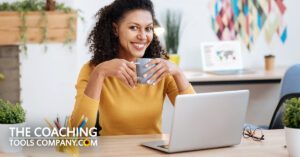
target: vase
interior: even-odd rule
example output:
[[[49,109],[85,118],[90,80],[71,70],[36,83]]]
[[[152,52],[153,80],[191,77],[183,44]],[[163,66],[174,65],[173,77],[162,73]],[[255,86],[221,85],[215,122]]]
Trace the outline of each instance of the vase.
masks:
[[[10,140],[11,134],[10,127],[17,128],[25,126],[25,123],[19,123],[17,124],[0,124],[0,133],[1,131],[0,138],[0,142],[1,140],[0,147],[0,152],[9,153],[15,152],[19,152],[22,151],[22,146],[16,146],[12,144],[12,146],[9,140]]]
[[[169,60],[174,63],[178,66],[179,66],[180,62],[180,56],[177,54],[169,54]]]
[[[291,128],[285,127],[286,142],[288,151],[290,156],[293,157],[300,157],[300,148],[299,150],[300,142],[300,129],[295,128]]]

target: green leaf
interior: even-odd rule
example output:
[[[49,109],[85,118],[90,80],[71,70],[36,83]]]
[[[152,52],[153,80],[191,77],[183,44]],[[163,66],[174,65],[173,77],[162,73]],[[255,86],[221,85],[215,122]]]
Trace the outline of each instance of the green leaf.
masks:
[[[295,96],[294,98],[288,99],[285,101],[283,105],[284,105],[283,119],[283,123],[286,127],[295,128],[300,128],[300,97],[296,98]]]
[[[166,49],[168,53],[175,54],[178,52],[178,49],[180,37],[181,16],[181,13],[170,10],[167,10],[166,14],[165,25],[166,32],[165,35]]]
[[[21,0],[11,3],[4,2],[0,4],[0,11],[16,11],[20,12],[37,11],[41,11],[45,10],[46,2],[45,0]],[[73,11],[73,9],[64,5],[63,3],[57,3],[56,1],[56,10],[65,12],[69,12]]]
[[[19,103],[13,104],[8,101],[4,101],[3,99],[0,99],[0,124],[13,124],[25,122],[25,119],[26,115],[25,111]]]

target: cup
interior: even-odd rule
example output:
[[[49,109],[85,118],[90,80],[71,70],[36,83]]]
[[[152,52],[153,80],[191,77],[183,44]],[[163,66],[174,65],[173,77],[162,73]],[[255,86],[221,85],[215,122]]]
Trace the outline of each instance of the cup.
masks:
[[[147,67],[146,68],[146,64],[150,62],[153,59],[149,58],[138,58],[135,63],[136,65],[136,71],[138,83],[143,84],[151,84],[152,82],[147,83],[148,79],[150,79],[153,74],[154,73],[151,73],[145,77],[144,78],[144,74],[154,67],[156,65],[151,65]]]
[[[263,58],[265,58],[265,69],[266,71],[270,71],[274,69],[275,63],[275,56],[273,55],[267,55]]]

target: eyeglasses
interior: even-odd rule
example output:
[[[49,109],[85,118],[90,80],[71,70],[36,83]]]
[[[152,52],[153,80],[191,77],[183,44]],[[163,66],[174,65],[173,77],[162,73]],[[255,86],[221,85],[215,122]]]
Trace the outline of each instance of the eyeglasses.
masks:
[[[260,141],[264,140],[264,136],[263,132],[261,128],[256,128],[254,129],[249,126],[245,126],[247,127],[244,127],[243,133],[243,137],[246,138],[250,138],[250,137],[255,141]]]

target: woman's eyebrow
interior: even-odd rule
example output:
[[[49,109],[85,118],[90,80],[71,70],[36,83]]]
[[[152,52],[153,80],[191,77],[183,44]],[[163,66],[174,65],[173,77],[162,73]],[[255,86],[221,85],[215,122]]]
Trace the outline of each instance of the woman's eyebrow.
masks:
[[[140,25],[138,23],[134,22],[130,22],[127,24],[131,24]]]
[[[132,24],[140,26],[140,24],[135,22],[130,22],[127,24]],[[150,23],[145,26],[153,25],[153,22]]]
[[[155,24],[152,22],[150,23],[146,26],[153,25]]]

